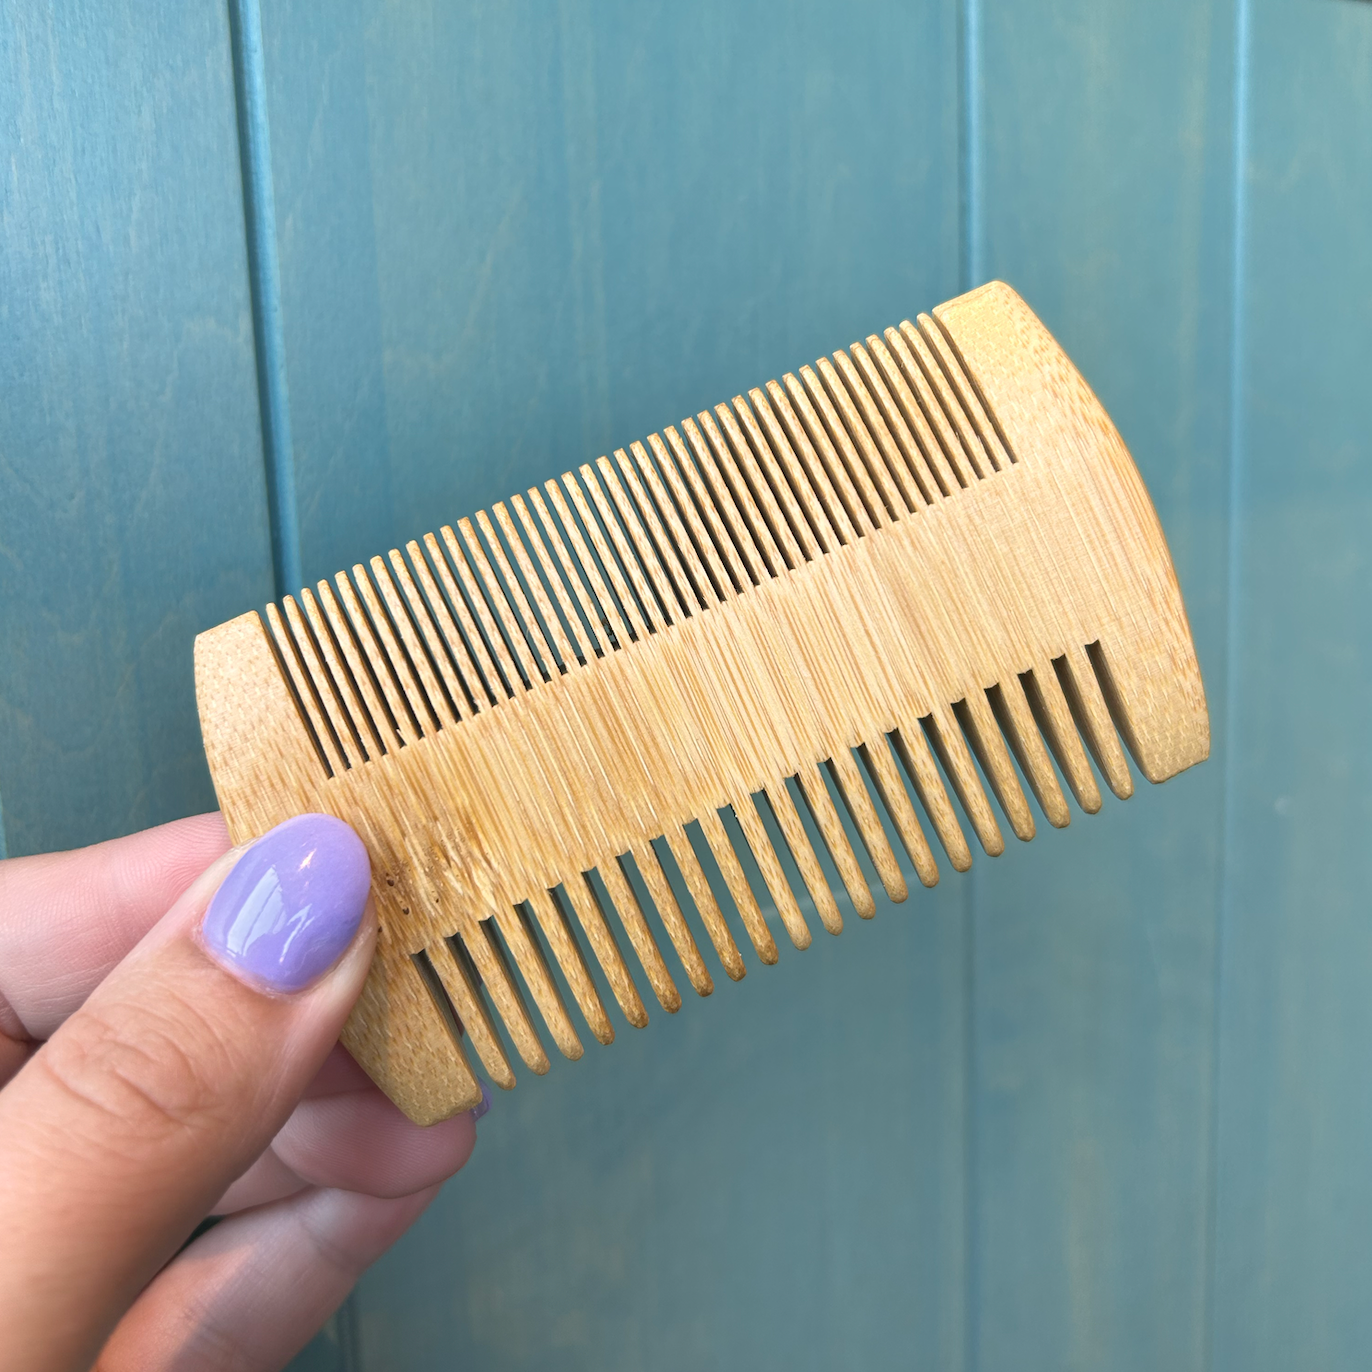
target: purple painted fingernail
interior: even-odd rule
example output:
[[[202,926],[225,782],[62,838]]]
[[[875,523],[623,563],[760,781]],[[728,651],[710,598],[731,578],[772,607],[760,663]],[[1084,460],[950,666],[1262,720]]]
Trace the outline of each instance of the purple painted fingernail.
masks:
[[[258,840],[241,856],[210,902],[202,927],[203,942],[214,957],[236,974],[280,993],[300,991],[332,967],[350,943],[362,919],[372,876],[366,848],[351,827],[333,816],[307,813],[282,823]]]
[[[474,1120],[480,1120],[491,1108],[492,1100],[489,1090],[485,1082],[480,1082],[482,1101],[469,1112]]]

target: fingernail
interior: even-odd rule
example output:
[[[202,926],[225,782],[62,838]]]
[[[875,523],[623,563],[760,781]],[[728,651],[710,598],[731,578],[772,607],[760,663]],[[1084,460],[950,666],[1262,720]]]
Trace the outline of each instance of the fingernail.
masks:
[[[209,952],[228,969],[271,990],[288,993],[301,990],[331,968],[350,943],[361,921],[370,887],[370,865],[366,849],[352,828],[333,816],[307,813],[282,823],[253,844],[237,862],[212,899],[202,925],[202,938]]]
[[[480,1103],[469,1112],[474,1120],[479,1120],[491,1109],[492,1099],[488,1087],[484,1081],[480,1085],[482,1098]]]

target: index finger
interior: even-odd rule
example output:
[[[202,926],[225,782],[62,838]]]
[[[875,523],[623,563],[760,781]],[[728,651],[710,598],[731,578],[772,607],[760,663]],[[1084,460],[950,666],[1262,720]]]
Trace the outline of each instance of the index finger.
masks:
[[[21,1041],[47,1039],[190,886],[194,879],[231,846],[221,814],[214,812],[165,824],[139,833],[76,850],[0,861],[0,1035]]]

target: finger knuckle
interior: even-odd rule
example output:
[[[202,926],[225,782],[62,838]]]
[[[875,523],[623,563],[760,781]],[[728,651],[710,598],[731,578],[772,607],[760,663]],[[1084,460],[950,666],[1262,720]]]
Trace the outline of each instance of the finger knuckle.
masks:
[[[79,1116],[113,1142],[124,1136],[145,1140],[159,1134],[216,1129],[227,1123],[230,1113],[224,1084],[232,1078],[228,1048],[215,1028],[193,1004],[174,997],[157,1005],[128,1003],[106,1008],[90,1006],[67,1023],[34,1059],[52,1083],[78,1107]]]

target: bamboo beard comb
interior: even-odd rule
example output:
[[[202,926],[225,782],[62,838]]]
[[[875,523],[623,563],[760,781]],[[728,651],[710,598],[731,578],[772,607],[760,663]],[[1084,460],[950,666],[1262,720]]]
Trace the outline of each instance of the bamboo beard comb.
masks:
[[[694,991],[708,995],[713,981],[681,907],[688,894],[724,970],[735,980],[746,970],[725,904],[764,964],[778,960],[767,906],[798,949],[812,938],[781,855],[787,852],[823,928],[838,934],[842,919],[813,842],[820,839],[858,914],[875,908],[851,832],[893,901],[908,892],[884,819],[925,886],[939,876],[914,798],[955,870],[972,860],[949,790],[988,855],[1005,846],[982,777],[1017,838],[1036,828],[1014,762],[1054,827],[1070,817],[1053,759],[1083,811],[1102,804],[1087,750],[1116,796],[1133,790],[1120,736],[1145,778],[1159,783],[1208,756],[1209,728],[1203,686],[1170,556],[1143,481],[1103,407],[1040,321],[1009,286],[992,283],[773,383],[508,502],[318,586],[198,636],[195,679],[206,754],[232,839],[241,844],[299,812],[331,812],[354,826],[371,853],[380,938],[370,977],[343,1036],[353,1055],[410,1118],[426,1124],[475,1105],[481,1093],[463,1038],[498,1085],[515,1084],[502,1024],[520,1060],[538,1074],[550,1065],[525,990],[562,1054],[584,1052],[548,953],[594,1037],[607,1044],[614,1035],[585,947],[632,1026],[649,1018],[622,946],[626,938],[658,1003],[674,1013],[682,998],[644,909],[653,907]]]

